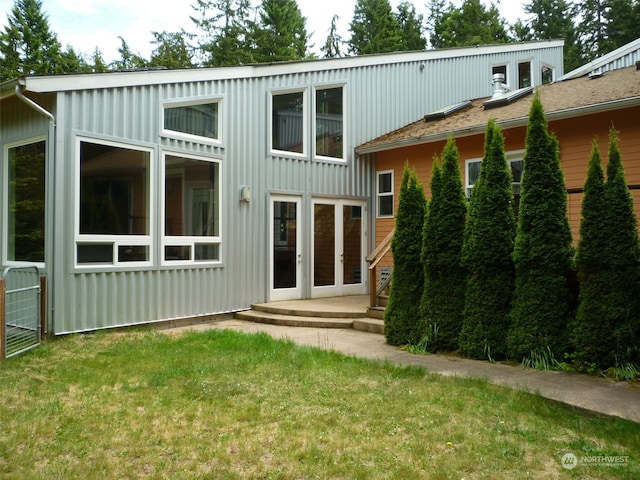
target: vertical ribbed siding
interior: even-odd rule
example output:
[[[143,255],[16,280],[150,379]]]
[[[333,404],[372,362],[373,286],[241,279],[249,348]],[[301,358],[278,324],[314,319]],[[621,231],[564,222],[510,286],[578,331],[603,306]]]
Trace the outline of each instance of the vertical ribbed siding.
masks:
[[[492,63],[507,63],[515,70],[520,54],[507,52],[502,54],[447,58],[230,80],[183,82],[163,85],[79,91],[59,94],[59,146],[55,174],[60,202],[56,204],[56,234],[55,306],[55,333],[62,333],[233,311],[249,307],[251,303],[266,300],[268,292],[269,194],[289,192],[303,197],[303,222],[310,220],[311,198],[315,195],[372,199],[375,182],[375,163],[369,159],[354,158],[354,147],[421,118],[425,113],[460,100],[488,95],[491,91],[490,74]],[[75,213],[74,198],[76,158],[74,134],[155,148],[154,162],[159,162],[164,149],[214,157],[221,161],[222,229],[222,267],[151,268],[138,271],[75,271],[73,266]],[[315,85],[346,84],[345,125],[348,158],[343,162],[317,161],[310,156],[306,159],[272,156],[268,151],[269,113],[268,109],[270,90],[284,88],[306,88],[308,93],[308,122],[312,121],[313,89]],[[222,145],[215,146],[160,137],[162,101],[191,99],[216,95],[222,99]],[[539,49],[525,54],[534,56],[534,66],[541,59],[550,64],[561,64],[561,47],[546,51]],[[251,202],[240,202],[240,187],[251,186]],[[308,256],[312,226],[302,225]],[[161,229],[159,224],[153,233],[153,245],[159,246]],[[312,123],[308,134],[309,150],[313,147]],[[159,171],[154,202],[160,199]],[[162,212],[156,211],[156,220],[162,221]]]

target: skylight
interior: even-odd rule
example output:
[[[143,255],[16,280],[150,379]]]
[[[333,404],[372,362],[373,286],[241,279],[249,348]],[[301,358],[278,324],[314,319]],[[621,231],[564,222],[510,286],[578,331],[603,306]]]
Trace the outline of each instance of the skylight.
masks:
[[[471,105],[471,101],[467,100],[456,104],[449,105],[438,110],[436,110],[424,116],[425,122],[436,120],[442,118],[464,109]]]
[[[497,98],[492,98],[486,101],[483,105],[485,109],[495,108],[506,105],[532,93],[534,88],[530,86],[531,87],[527,87],[512,91],[506,92],[501,96]]]

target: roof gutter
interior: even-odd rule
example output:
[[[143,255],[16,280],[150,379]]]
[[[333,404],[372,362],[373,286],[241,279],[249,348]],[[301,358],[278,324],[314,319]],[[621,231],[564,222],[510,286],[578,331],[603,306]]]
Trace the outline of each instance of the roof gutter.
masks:
[[[419,145],[440,141],[445,141],[450,137],[457,138],[476,135],[485,133],[486,125],[475,125],[475,126],[407,139],[404,140],[355,149],[357,155],[362,155],[391,150],[394,149]],[[547,113],[546,115],[547,121],[557,121],[575,117],[620,109],[640,105],[640,96],[633,97],[590,105],[570,108]],[[524,126],[528,125],[528,116],[504,120],[495,122],[502,130]]]
[[[49,123],[47,139],[47,152],[45,162],[45,195],[46,200],[45,235],[45,267],[47,271],[50,282],[47,282],[47,306],[49,313],[47,320],[47,332],[53,332],[54,328],[54,311],[53,304],[55,279],[54,272],[55,263],[53,260],[55,252],[55,235],[53,234],[54,216],[55,183],[52,173],[55,163],[56,119],[53,114],[22,93],[25,86],[18,83],[15,87],[15,96],[31,108],[48,119]]]

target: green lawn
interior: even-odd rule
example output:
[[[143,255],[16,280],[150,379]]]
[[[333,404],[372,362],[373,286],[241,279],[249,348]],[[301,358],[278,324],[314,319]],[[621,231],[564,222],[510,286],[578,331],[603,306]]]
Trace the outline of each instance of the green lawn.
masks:
[[[0,478],[5,479],[195,478],[326,479],[403,479],[640,478],[640,424],[588,414],[532,395],[471,380],[443,378],[416,368],[401,368],[275,340],[263,334],[248,335],[216,329],[174,337],[154,331],[79,335],[51,341],[29,353],[0,364]],[[621,467],[580,464],[571,471],[562,467],[561,458],[566,452],[581,456],[629,456]]]

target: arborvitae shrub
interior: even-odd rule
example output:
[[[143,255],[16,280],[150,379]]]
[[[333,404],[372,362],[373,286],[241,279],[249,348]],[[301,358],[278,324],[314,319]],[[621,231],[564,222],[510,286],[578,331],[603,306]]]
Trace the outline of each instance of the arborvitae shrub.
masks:
[[[405,163],[396,218],[395,232],[391,246],[394,262],[388,305],[385,310],[384,319],[384,331],[387,342],[392,345],[415,344],[419,342],[423,328],[419,318],[419,305],[423,290],[424,281],[423,270],[420,265],[421,245],[422,232],[426,205],[424,190],[417,177],[416,173]]]
[[[508,347],[509,354],[517,360],[551,354],[558,360],[567,349],[567,324],[572,314],[571,309],[570,279],[572,275],[573,259],[572,238],[567,216],[567,193],[559,159],[559,147],[557,139],[548,133],[546,119],[541,101],[537,93],[533,100],[529,116],[524,161],[524,172],[521,184],[521,195],[514,252],[515,278],[515,287]]]
[[[471,196],[462,252],[462,262],[467,272],[464,317],[459,343],[462,354],[478,359],[503,358],[507,353],[507,335],[513,288],[514,267],[512,257],[515,234],[515,225],[511,171],[504,152],[504,137],[494,121],[489,121],[485,137],[485,155],[482,161],[479,179],[474,184]]]
[[[425,323],[424,342],[429,351],[450,351],[458,349],[458,339],[462,323],[462,314],[464,306],[465,272],[461,264],[461,254],[466,216],[466,201],[459,168],[459,154],[454,140],[450,138],[444,148],[440,165],[435,160],[431,185],[432,196],[425,221],[423,234],[422,261],[424,269],[424,291],[420,306],[420,315]]]

